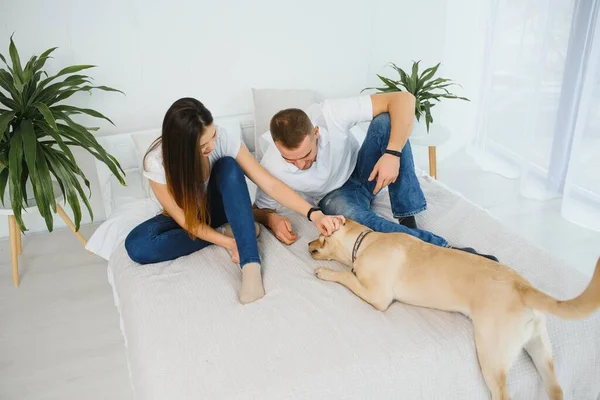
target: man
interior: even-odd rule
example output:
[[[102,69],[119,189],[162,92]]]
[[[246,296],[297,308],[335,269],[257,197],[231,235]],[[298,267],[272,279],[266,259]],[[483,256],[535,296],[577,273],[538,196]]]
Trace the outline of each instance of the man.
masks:
[[[271,119],[270,132],[263,134],[263,139],[271,139],[260,164],[272,174],[286,183],[326,214],[340,214],[352,219],[378,232],[402,232],[439,246],[448,247],[446,239],[418,228],[413,216],[426,209],[426,201],[416,176],[411,148],[408,140],[414,121],[415,97],[404,91],[351,98],[327,100],[309,107],[306,112],[298,109],[287,109],[279,112]],[[259,189],[255,201],[255,220],[270,228],[279,240],[287,244],[293,243],[297,238],[288,219],[275,212],[278,204]],[[384,187],[388,188],[392,212],[398,223],[379,216],[371,208],[371,202]],[[362,147],[350,132],[352,127],[364,121],[372,121]],[[475,254],[473,249],[461,249]]]

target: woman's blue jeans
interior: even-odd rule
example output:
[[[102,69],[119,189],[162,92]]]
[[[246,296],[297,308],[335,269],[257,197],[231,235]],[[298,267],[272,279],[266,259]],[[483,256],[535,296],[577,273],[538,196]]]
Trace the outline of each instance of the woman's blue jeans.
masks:
[[[208,209],[211,227],[216,228],[228,222],[231,226],[236,242],[240,258],[240,266],[254,262],[260,263],[254,224],[253,210],[244,174],[237,162],[232,157],[224,157],[215,162],[212,169],[207,191]],[[126,238],[125,247],[131,259],[140,264],[156,263],[171,260],[190,254],[213,244],[197,238],[192,238],[174,219],[163,214],[159,214],[134,228]]]

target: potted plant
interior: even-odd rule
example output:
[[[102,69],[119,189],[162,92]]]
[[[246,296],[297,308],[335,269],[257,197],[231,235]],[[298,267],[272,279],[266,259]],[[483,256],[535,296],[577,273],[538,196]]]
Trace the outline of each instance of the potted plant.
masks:
[[[124,173],[117,160],[103,149],[91,132],[99,128],[85,127],[71,117],[81,114],[112,121],[97,111],[65,104],[66,100],[76,93],[97,90],[121,92],[107,86],[93,86],[89,76],[76,73],[94,67],[93,65],[75,65],[64,68],[54,75],[49,75],[42,69],[56,48],[48,49],[39,56],[32,56],[23,67],[11,35],[9,49],[10,65],[1,53],[0,58],[9,70],[0,67],[0,194],[3,204],[7,185],[12,209],[21,232],[26,230],[22,217],[22,211],[27,206],[28,190],[32,192],[40,213],[43,217],[49,231],[53,230],[53,215],[56,211],[56,201],[53,189],[53,179],[59,185],[65,200],[73,210],[75,229],[79,229],[82,215],[80,199],[84,204],[93,220],[93,212],[81,182],[85,184],[91,196],[90,183],[77,163],[69,146],[80,146],[106,165],[124,186]]]
[[[366,88],[362,90],[374,89],[380,92],[385,92],[406,91],[414,95],[416,99],[415,108],[415,116],[418,122],[423,115],[425,118],[426,129],[429,133],[429,127],[433,120],[431,113],[431,109],[442,99],[459,99],[469,101],[469,99],[452,94],[447,88],[453,85],[459,85],[446,78],[436,78],[434,77],[441,63],[426,69],[419,75],[419,65],[420,61],[413,62],[411,74],[408,74],[393,63],[389,63],[392,67],[399,75],[400,80],[394,80],[377,74],[378,78],[387,86],[379,87]]]

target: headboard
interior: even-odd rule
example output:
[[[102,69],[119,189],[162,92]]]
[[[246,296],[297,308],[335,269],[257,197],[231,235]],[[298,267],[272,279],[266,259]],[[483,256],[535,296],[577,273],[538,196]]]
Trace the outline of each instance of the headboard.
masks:
[[[134,138],[142,135],[156,137],[160,136],[160,128],[141,131],[109,135],[96,137],[100,144],[112,155],[116,158],[127,175],[125,179],[128,187],[122,188],[110,170],[101,162],[95,161],[105,214],[107,218],[119,204],[115,204],[117,198],[142,198],[147,197],[147,192],[144,188],[144,181],[140,169],[143,155],[137,150]],[[224,126],[230,134],[240,134],[250,151],[254,151],[254,126],[252,113],[215,118],[215,123]]]

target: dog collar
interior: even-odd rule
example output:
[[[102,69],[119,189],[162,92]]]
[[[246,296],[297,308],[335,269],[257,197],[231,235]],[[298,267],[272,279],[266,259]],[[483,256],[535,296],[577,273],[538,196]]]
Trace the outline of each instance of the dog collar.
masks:
[[[352,254],[352,265],[355,262],[357,253],[361,244],[364,239],[368,234],[373,232],[372,230],[368,230],[360,233],[354,245],[354,246]]]

